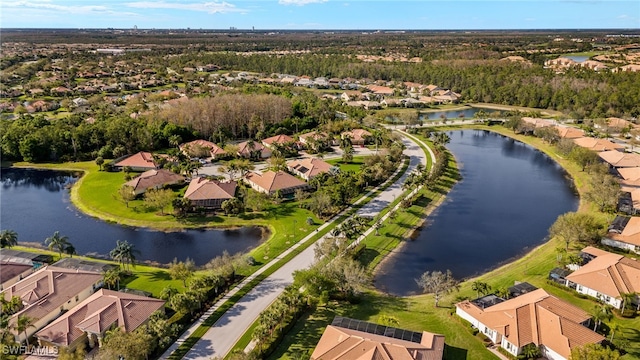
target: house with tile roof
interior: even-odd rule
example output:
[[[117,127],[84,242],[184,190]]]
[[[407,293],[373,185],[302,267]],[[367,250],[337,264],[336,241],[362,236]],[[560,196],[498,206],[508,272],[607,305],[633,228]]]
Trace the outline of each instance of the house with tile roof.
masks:
[[[640,254],[640,217],[631,217],[617,216],[609,227],[608,232],[601,241],[602,244],[609,246],[631,251]]]
[[[634,153],[629,153],[613,150],[598,152],[599,157],[612,168],[635,168],[640,167],[640,154]]]
[[[260,159],[265,159],[271,157],[271,150],[263,145],[262,143],[257,141],[249,140],[250,141],[245,141],[238,144],[238,150],[237,154],[243,158]]]
[[[522,117],[522,121],[533,126],[533,127],[538,128],[554,126],[556,123],[555,121],[546,119],[538,118],[526,117]]]
[[[197,207],[201,207],[209,209],[220,209],[223,202],[234,197],[237,189],[237,182],[232,180],[232,181],[223,182],[216,180],[208,179],[204,177],[198,177],[191,180],[187,189],[183,197],[189,200],[192,206]]]
[[[152,153],[142,151],[137,153],[124,158],[124,159],[119,160],[113,164],[113,167],[118,170],[122,170],[124,167],[128,167],[132,169],[132,171],[141,172],[158,168],[158,165],[154,159]]]
[[[30,336],[66,311],[71,309],[87,298],[102,286],[103,278],[102,274],[95,272],[61,268],[49,266],[34,273],[1,292],[5,300],[9,301],[12,297],[17,296],[21,298],[24,305],[23,309],[12,316],[9,321],[10,326],[14,326],[19,316],[27,316],[33,319],[33,326],[26,329],[26,335]],[[25,332],[18,333],[14,331],[15,339],[20,342],[25,340]]]
[[[109,290],[101,289],[36,333],[35,337],[39,340],[41,346],[48,346],[65,347],[73,351],[78,345],[88,343],[90,349],[100,344],[105,334],[109,330],[117,327],[126,332],[130,332],[147,322],[152,313],[163,308],[165,301],[143,296]]]
[[[273,195],[279,192],[281,196],[290,196],[297,189],[307,190],[311,188],[303,181],[283,171],[273,172],[275,171],[267,171],[261,174],[254,172],[250,172],[242,179],[255,190],[269,195]]]
[[[565,277],[566,281],[565,286],[572,288],[578,292],[595,298],[620,310],[624,304],[621,295],[627,293],[636,293],[634,304],[640,307],[640,262],[621,255],[599,250],[594,252],[591,247],[583,250],[588,256],[582,257],[589,260],[572,273]]]
[[[214,159],[218,158],[227,154],[225,151],[213,142],[201,139],[199,139],[186,143],[184,143],[179,146],[180,150],[187,156],[192,157],[196,154],[200,152],[198,148],[205,148],[209,150],[210,157]]]
[[[623,191],[632,191],[636,189],[640,188],[640,167],[631,167],[629,168],[620,168],[616,170],[621,179],[619,182],[621,185]]]
[[[616,144],[608,140],[604,139],[599,139],[588,137],[582,137],[580,138],[576,138],[572,140],[576,145],[598,152],[611,150],[624,151],[624,145]]]
[[[124,184],[124,186],[129,186],[132,188],[135,195],[140,195],[151,189],[159,189],[171,185],[179,184],[185,181],[185,177],[165,169],[156,169],[146,171]]]
[[[364,129],[354,129],[352,130],[343,132],[341,135],[342,138],[347,137],[351,138],[351,143],[354,145],[365,145],[368,140],[372,135],[370,132]]]
[[[544,289],[538,289],[505,301],[496,301],[485,307],[482,302],[477,299],[472,301],[468,300],[456,304],[456,314],[470,323],[489,338],[494,344],[498,345],[514,356],[518,356],[526,345],[533,344],[539,347],[543,356],[553,360],[567,360],[570,356],[572,348],[602,342],[605,338],[588,328],[592,315],[547,293]]]
[[[389,327],[367,322],[341,317],[335,317],[331,325],[327,326],[320,340],[316,346],[311,356],[311,360],[423,360],[439,360],[443,358],[445,343],[445,336],[427,332],[417,332]]]
[[[287,167],[291,172],[300,177],[308,181],[318,175],[329,172],[334,166],[326,162],[321,159],[315,158],[304,158],[302,159],[297,159],[287,162]]]
[[[585,136],[585,132],[583,130],[568,126],[556,125],[556,128],[558,131],[560,138],[571,139],[573,139],[580,138]]]
[[[281,134],[282,135],[278,135],[264,139],[263,138],[262,143],[265,147],[269,148],[273,148],[273,144],[278,144],[282,145],[287,144],[291,144],[295,142],[295,140],[291,137],[287,135]]]

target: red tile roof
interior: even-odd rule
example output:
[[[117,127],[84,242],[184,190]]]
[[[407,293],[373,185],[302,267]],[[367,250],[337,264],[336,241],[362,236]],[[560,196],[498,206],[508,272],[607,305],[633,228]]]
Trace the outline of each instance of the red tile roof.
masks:
[[[298,159],[287,162],[287,165],[290,170],[298,175],[302,176],[303,178],[310,179],[322,173],[327,172],[334,166],[320,159],[314,158],[305,158],[303,159]]]
[[[179,147],[182,151],[186,151],[187,148],[191,147],[198,146],[206,148],[209,148],[212,155],[212,156],[225,154],[225,151],[213,142],[201,139],[200,139],[189,142],[181,144]]]
[[[184,197],[190,200],[228,199],[229,199],[235,196],[237,185],[236,181],[223,182],[207,179],[203,177],[193,178],[185,193]]]
[[[134,168],[144,168],[153,169],[157,168],[157,164],[155,162],[151,153],[147,152],[143,152],[141,151],[126,158],[113,165],[119,167],[124,167],[126,166]]]
[[[34,335],[40,339],[61,346],[68,346],[87,332],[99,335],[103,335],[108,330],[115,326],[119,327],[126,332],[131,332],[147,321],[152,313],[162,308],[165,302],[157,299],[115,291],[102,289],[97,292],[38,332]]]
[[[267,138],[261,141],[265,144],[270,145],[274,143],[282,144],[289,143],[293,143],[295,140],[291,137],[287,135],[281,134],[282,135],[278,135],[271,137]]]
[[[623,145],[613,143],[610,141],[603,139],[599,139],[588,137],[580,137],[582,138],[577,138],[573,140],[576,145],[592,150],[597,152],[611,150],[620,150],[625,149]]]
[[[621,255],[605,252],[604,254],[600,254],[594,259],[567,276],[566,279],[594,290],[614,298],[620,298],[621,293],[640,293],[640,262],[628,258]]]
[[[297,187],[305,187],[307,183],[285,172],[281,171],[275,172],[271,171],[267,171],[262,174],[251,172],[246,175],[245,178],[249,183],[253,183],[267,192],[270,193],[280,190],[284,190]]]

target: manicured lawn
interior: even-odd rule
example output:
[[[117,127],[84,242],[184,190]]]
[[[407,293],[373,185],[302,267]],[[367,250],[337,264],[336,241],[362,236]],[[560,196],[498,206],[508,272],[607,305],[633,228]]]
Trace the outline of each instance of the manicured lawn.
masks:
[[[354,156],[353,160],[348,163],[343,163],[341,158],[327,160],[326,162],[332,165],[339,167],[341,171],[349,171],[356,172],[360,171],[361,167],[364,163],[365,156]]]

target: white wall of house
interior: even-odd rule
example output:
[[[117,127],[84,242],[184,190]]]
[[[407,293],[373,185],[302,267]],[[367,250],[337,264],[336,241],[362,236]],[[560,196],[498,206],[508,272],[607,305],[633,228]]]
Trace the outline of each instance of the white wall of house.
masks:
[[[614,307],[620,309],[622,305],[622,301],[621,300],[601,293],[596,290],[587,287],[576,283],[576,292],[593,297]]]
[[[640,246],[637,246],[623,242],[607,238],[603,238],[601,241],[602,244],[614,247],[632,251],[633,252],[640,254]]]
[[[547,347],[543,345],[540,345],[539,348],[541,352],[542,356],[550,360],[567,360],[567,358],[566,358]]]
[[[520,354],[521,350],[522,349],[506,340],[506,338],[502,338],[502,341],[500,342],[500,346],[508,352],[514,356],[516,356]]]
[[[502,336],[496,331],[488,327],[460,308],[458,306],[456,309],[456,314],[465,320],[469,322],[476,328],[485,335],[490,338],[493,343],[497,344],[501,342]]]

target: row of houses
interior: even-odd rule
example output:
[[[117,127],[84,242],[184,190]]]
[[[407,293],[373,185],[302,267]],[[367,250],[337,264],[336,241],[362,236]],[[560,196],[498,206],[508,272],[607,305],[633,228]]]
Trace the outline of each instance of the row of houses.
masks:
[[[164,301],[140,295],[102,289],[104,272],[114,265],[68,258],[51,265],[42,261],[50,261],[51,257],[44,259],[42,255],[3,249],[2,254],[2,290],[0,294],[6,302],[16,298],[20,299],[23,308],[9,317],[9,327],[19,343],[33,336],[38,339],[41,346],[73,349],[82,344],[92,349],[100,345],[106,332],[117,327],[128,332],[134,330],[147,321],[153,312],[164,310]],[[14,328],[20,317],[28,317],[33,324],[20,333]]]

